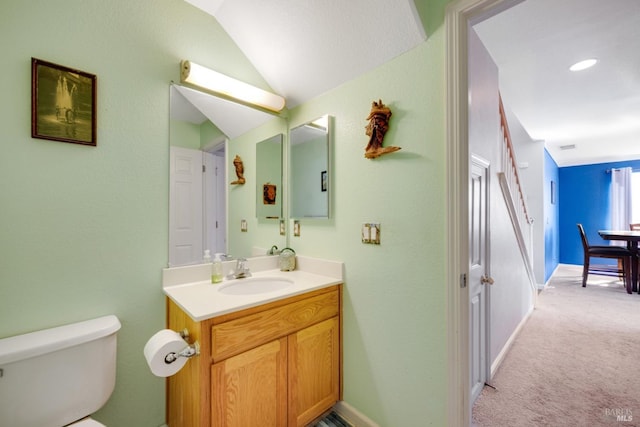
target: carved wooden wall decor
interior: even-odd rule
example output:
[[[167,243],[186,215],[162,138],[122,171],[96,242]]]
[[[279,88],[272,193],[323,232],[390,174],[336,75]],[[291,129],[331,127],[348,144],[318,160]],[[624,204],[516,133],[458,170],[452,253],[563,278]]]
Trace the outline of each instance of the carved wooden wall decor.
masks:
[[[365,158],[371,159],[376,158],[382,155],[397,151],[401,149],[401,147],[391,146],[387,147],[383,147],[383,143],[384,137],[389,127],[389,119],[392,114],[391,110],[380,100],[377,101],[379,102],[373,101],[370,113],[366,120],[369,120],[369,124],[365,127],[366,133],[370,138],[367,146],[365,150]]]
[[[243,174],[244,172],[244,168],[242,160],[240,156],[236,155],[233,161],[233,162],[235,169],[236,174],[238,179],[230,183],[233,185],[240,184],[240,185],[245,184],[245,179]]]

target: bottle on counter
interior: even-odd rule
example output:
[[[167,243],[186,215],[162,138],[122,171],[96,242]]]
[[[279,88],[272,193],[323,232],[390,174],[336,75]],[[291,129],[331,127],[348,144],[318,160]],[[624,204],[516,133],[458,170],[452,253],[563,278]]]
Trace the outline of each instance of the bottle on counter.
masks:
[[[219,283],[223,280],[222,263],[222,254],[218,253],[216,253],[213,261],[212,268],[212,272],[211,279],[212,283]]]
[[[204,251],[203,259],[203,263],[207,264],[212,262],[210,252],[210,250],[208,249]]]

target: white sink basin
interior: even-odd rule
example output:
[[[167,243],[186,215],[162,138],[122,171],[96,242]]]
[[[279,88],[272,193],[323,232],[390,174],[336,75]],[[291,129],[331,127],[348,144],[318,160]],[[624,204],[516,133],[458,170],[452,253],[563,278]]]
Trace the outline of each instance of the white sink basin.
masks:
[[[219,285],[219,292],[229,295],[252,295],[266,293],[281,290],[292,286],[294,282],[288,279],[273,277],[252,277],[254,278],[237,279],[232,282],[226,283]]]

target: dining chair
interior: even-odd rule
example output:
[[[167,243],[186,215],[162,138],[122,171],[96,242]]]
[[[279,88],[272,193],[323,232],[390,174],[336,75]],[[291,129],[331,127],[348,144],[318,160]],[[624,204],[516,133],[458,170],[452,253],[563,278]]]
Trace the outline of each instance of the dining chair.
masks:
[[[629,229],[633,231],[640,231],[640,223],[633,223],[629,224]],[[640,260],[636,260],[636,262],[640,263]],[[638,271],[640,271],[640,268],[639,268],[638,267]],[[639,266],[640,267],[640,264]]]
[[[621,263],[621,269],[616,266],[611,266],[624,280],[627,292],[631,294],[631,271],[632,253],[628,249],[617,246],[603,246],[589,245],[584,229],[581,223],[577,224],[581,238],[584,255],[582,281],[582,287],[586,287],[587,277],[589,273],[595,274],[607,272],[608,268],[598,267],[591,267],[590,262],[591,258],[601,258],[618,259]]]

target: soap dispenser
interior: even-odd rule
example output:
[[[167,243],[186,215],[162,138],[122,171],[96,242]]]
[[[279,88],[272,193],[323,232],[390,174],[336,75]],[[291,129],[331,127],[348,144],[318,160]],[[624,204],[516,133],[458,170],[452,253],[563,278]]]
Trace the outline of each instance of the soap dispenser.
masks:
[[[212,274],[211,279],[212,283],[219,283],[221,282],[223,278],[222,265],[222,255],[224,255],[220,253],[216,253],[213,261],[212,270]]]
[[[279,259],[279,267],[281,271],[291,271],[295,270],[296,262],[296,255],[294,250],[290,248],[285,248],[280,252]]]

